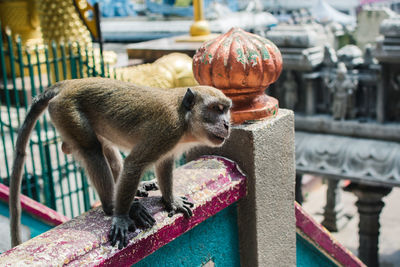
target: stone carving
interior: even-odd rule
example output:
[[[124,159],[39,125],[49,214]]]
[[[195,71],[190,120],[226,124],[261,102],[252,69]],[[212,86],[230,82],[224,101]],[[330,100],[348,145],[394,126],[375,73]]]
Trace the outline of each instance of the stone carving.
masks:
[[[395,16],[397,17],[390,18],[383,20],[380,26],[380,34],[384,35],[384,38],[378,40],[375,53],[376,58],[381,62],[385,62],[398,64],[400,60],[399,45],[400,47],[400,16]]]
[[[351,105],[350,97],[353,93],[357,87],[358,81],[350,78],[347,74],[347,68],[343,62],[339,62],[338,65],[336,77],[329,83],[329,78],[325,78],[325,84],[330,90],[333,95],[333,102],[332,111],[334,119],[339,119],[344,120],[346,117],[348,109],[352,110],[353,108],[352,103]]]
[[[354,45],[346,45],[338,50],[337,52],[337,56],[339,60],[339,61],[344,62],[347,68],[352,69],[362,64],[363,62],[363,54],[361,50],[361,49]]]
[[[305,25],[296,24],[292,25],[278,25],[266,33],[267,38],[273,42],[278,46],[282,53],[285,69],[308,71],[311,70],[322,62],[323,58],[323,46],[328,38],[322,25],[316,24],[309,24]]]
[[[328,174],[333,177],[350,179],[354,181],[374,182],[381,185],[395,185],[400,186],[400,144],[396,142],[380,141],[339,136],[329,135],[312,134],[296,131],[295,142],[296,140],[296,166],[298,171],[307,173]]]
[[[370,65],[374,65],[378,64],[378,62],[375,57],[374,59],[372,48],[372,45],[370,44],[368,44],[365,46],[365,50],[363,60],[363,64],[368,67],[372,66]]]
[[[282,85],[284,90],[285,107],[289,109],[294,110],[298,97],[297,93],[298,89],[298,86],[295,80],[293,71],[288,70],[286,73],[286,78],[283,83]]]
[[[330,46],[326,44],[324,47],[324,51],[323,62],[324,67],[329,67],[327,68],[333,67],[336,65],[338,60],[337,57],[335,50]]]

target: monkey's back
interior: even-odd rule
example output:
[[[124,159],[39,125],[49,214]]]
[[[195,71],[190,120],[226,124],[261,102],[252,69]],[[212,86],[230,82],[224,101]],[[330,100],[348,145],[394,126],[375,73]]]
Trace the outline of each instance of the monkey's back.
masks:
[[[51,117],[63,117],[64,122],[68,115],[78,114],[86,116],[80,120],[86,120],[95,131],[101,135],[114,143],[118,143],[117,139],[126,140],[127,144],[120,144],[123,146],[130,146],[137,142],[140,137],[154,134],[154,132],[167,132],[171,133],[171,137],[175,136],[180,136],[183,130],[181,126],[184,118],[179,116],[178,110],[185,92],[184,88],[173,90],[168,90],[139,86],[126,82],[111,79],[101,78],[88,78],[65,81],[62,83],[62,87],[59,94],[49,104],[49,110]],[[77,127],[77,125],[71,125],[71,127]]]

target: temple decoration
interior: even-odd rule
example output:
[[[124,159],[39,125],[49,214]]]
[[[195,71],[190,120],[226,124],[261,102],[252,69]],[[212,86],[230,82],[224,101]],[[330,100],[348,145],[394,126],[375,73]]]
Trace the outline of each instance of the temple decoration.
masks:
[[[176,42],[204,42],[210,40],[214,38],[219,35],[211,34],[211,32],[208,21],[205,19],[204,12],[204,5],[203,0],[193,0],[193,15],[194,21],[189,30],[190,36],[181,36],[175,39]]]
[[[38,14],[36,8],[35,0],[22,0],[6,1],[2,0],[0,3],[0,12],[1,24],[3,32],[5,27],[9,27],[12,32],[18,33],[21,38],[23,45],[40,45],[42,42],[42,36],[39,25],[39,19]]]
[[[94,40],[99,40],[100,36],[100,30],[97,25],[95,20],[99,20],[99,15],[96,11],[94,7],[87,2],[89,1],[83,0],[74,0],[74,5],[80,17],[92,36]]]
[[[197,83],[193,76],[192,67],[192,60],[188,55],[181,53],[172,53],[158,59],[154,63],[115,69],[118,77],[119,75],[123,80],[132,82],[139,85],[163,88],[169,88],[190,86],[197,85]]]
[[[193,3],[194,10],[193,11],[194,19],[194,23],[191,25],[190,30],[190,35],[193,36],[197,36],[208,35],[210,34],[210,30],[208,22],[206,21],[204,17],[203,6],[203,1],[201,0],[194,0]]]
[[[42,31],[44,41],[47,42],[56,41],[57,43],[65,41],[76,41],[83,45],[87,45],[91,46],[92,42],[89,30],[86,28],[74,6],[73,2],[61,0],[39,0],[38,5],[40,24]]]
[[[265,118],[276,115],[278,110],[278,101],[274,98],[266,95],[264,92],[267,87],[278,79],[282,69],[282,57],[280,51],[271,41],[256,35],[246,32],[239,28],[232,28],[230,31],[218,37],[203,44],[198,50],[193,59],[193,70],[195,78],[200,84],[213,86],[223,91],[233,101],[232,116],[232,122],[238,124],[248,120],[256,120]]]

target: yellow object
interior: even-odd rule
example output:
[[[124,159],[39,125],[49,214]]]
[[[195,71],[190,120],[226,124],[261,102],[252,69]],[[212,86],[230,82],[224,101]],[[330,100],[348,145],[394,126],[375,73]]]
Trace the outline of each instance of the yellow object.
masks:
[[[96,23],[97,17],[97,15],[93,6],[89,4],[87,0],[73,0],[78,9],[79,14],[84,23],[95,40],[99,38],[99,34]]]
[[[179,53],[172,53],[162,57],[153,63],[123,68],[116,69],[118,75],[124,80],[140,85],[162,88],[169,88],[190,86],[197,85],[197,83],[194,78],[192,70],[192,59],[185,54]]]
[[[23,45],[40,45],[42,42],[42,37],[39,25],[39,19],[36,6],[35,4],[36,0],[0,0],[0,19],[2,27],[3,33],[6,26],[7,27],[10,28],[11,31],[20,35]]]
[[[203,0],[193,0],[193,4],[194,22],[191,26],[190,29],[190,35],[193,36],[207,35],[210,34],[210,29],[207,21],[206,21],[204,17],[203,4]]]
[[[21,39],[22,45],[28,48],[38,46],[40,52],[40,60],[44,59],[44,54],[42,54],[42,36],[39,24],[39,19],[35,3],[35,0],[0,0],[0,18],[2,29],[3,36],[14,34],[14,38],[18,34]],[[7,76],[11,77],[10,58],[6,53],[5,55],[5,60]],[[33,51],[28,50],[31,56],[31,63],[36,65],[37,59]],[[17,77],[21,76],[20,69],[19,67],[14,70]],[[24,70],[24,75],[28,77],[29,72],[26,67]],[[7,40],[3,37],[4,47],[8,47]],[[27,59],[24,53],[23,62],[27,65]],[[38,71],[34,68],[34,74]],[[17,56],[16,51],[14,51],[16,57]]]
[[[85,45],[91,46],[92,42],[91,37],[89,32],[80,18],[78,13],[75,8],[72,1],[62,0],[37,0],[40,22],[43,38],[45,42],[56,41],[57,43],[65,41],[78,41],[82,46]]]
[[[93,57],[96,62],[96,66],[100,66],[100,54],[99,49],[93,48],[91,36],[81,19],[74,5],[72,0],[0,0],[0,20],[4,30],[6,26],[11,30],[12,34],[21,36],[22,44],[31,54],[31,63],[36,64],[37,59],[33,50],[37,45],[39,49],[39,59],[42,63],[45,57],[44,54],[43,43],[49,44],[53,40],[58,44],[69,42],[77,42],[81,45],[83,58],[85,58],[85,54],[84,50],[87,46],[89,54],[89,65],[92,65]],[[104,58],[105,64],[114,65],[117,57],[113,51],[104,51]],[[86,0],[76,0],[84,12],[88,12],[89,8]],[[53,50],[49,49],[50,58],[60,57],[61,53],[60,49],[57,49],[57,55],[53,55]],[[7,75],[10,75],[9,59],[6,55],[6,67]],[[24,76],[29,76],[28,68],[24,67]],[[71,78],[69,66],[66,70],[67,78]],[[16,68],[16,75],[21,76],[20,69]],[[62,63],[58,62],[58,69],[62,71]],[[27,61],[25,54],[23,60],[26,65]],[[42,73],[46,72],[47,68],[42,68]],[[37,75],[37,68],[34,68],[34,74]],[[52,79],[55,80],[55,75],[52,71]],[[87,72],[86,69],[83,70],[84,76]],[[69,65],[69,59],[67,59],[67,65]],[[101,69],[95,70],[100,73]],[[93,52],[94,57],[91,56]]]
[[[204,42],[211,39],[215,37],[215,35],[212,35],[210,29],[208,22],[206,21],[204,17],[203,6],[203,0],[193,0],[193,4],[194,22],[191,26],[190,29],[190,36],[185,36],[175,39],[176,42]]]
[[[200,21],[196,21],[191,25],[190,30],[190,35],[193,36],[201,36],[208,35],[210,34],[210,30],[208,22],[205,20],[198,20]]]

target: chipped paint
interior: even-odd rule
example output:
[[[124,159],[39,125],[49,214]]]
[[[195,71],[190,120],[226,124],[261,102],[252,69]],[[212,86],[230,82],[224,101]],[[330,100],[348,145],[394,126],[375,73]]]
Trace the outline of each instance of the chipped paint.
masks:
[[[0,255],[0,266],[30,266],[34,265],[51,266],[58,266],[66,264],[68,266],[130,266],[199,224],[244,196],[246,192],[245,178],[234,163],[224,158],[218,157],[203,157],[196,161],[191,162],[174,171],[174,188],[177,195],[186,196],[194,202],[193,215],[189,220],[179,214],[169,218],[162,205],[159,191],[151,192],[150,196],[140,201],[150,210],[157,222],[151,229],[138,229],[134,232],[129,234],[130,241],[127,247],[121,250],[111,246],[108,240],[108,234],[111,223],[111,217],[105,216],[100,208],[93,209],[67,222]]]

